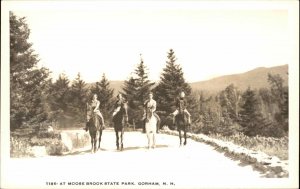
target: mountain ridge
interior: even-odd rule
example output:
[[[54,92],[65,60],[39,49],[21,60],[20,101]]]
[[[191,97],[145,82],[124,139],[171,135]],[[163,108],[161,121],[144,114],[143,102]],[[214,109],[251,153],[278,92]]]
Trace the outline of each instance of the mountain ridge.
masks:
[[[225,89],[228,85],[233,84],[240,90],[246,90],[249,86],[254,89],[262,88],[265,87],[269,87],[268,78],[268,73],[275,74],[279,74],[284,80],[284,85],[288,85],[288,65],[286,64],[278,66],[270,67],[258,67],[248,71],[241,73],[225,75],[206,80],[194,82],[189,83],[193,91],[198,91],[200,90],[213,92],[217,92]],[[122,91],[124,81],[116,80],[110,80],[110,87],[114,90],[115,94]],[[90,86],[94,83],[90,83],[88,85]]]

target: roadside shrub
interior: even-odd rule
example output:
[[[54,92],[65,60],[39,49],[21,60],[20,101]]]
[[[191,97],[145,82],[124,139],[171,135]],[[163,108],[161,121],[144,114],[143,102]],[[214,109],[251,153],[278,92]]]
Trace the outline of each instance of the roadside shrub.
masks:
[[[246,148],[257,151],[260,151],[272,156],[276,156],[283,160],[288,160],[288,137],[274,138],[276,137],[265,137],[259,136],[251,137],[247,136],[242,133],[238,133],[233,135],[228,136],[224,136],[220,134],[210,134],[209,136],[220,140],[233,142],[234,144],[245,147]]]
[[[14,158],[17,157],[32,157],[33,155],[31,151],[31,148],[29,140],[30,140],[29,138],[25,138],[13,137],[11,135],[10,140],[10,157]]]

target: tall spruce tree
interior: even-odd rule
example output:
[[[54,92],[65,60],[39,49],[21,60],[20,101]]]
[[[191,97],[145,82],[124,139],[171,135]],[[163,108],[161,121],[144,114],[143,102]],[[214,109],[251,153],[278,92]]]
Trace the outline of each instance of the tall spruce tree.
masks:
[[[184,91],[187,97],[191,94],[191,89],[190,85],[186,82],[184,78],[184,74],[180,65],[175,63],[177,59],[173,50],[174,49],[170,49],[167,56],[166,66],[163,70],[163,73],[161,74],[160,81],[158,85],[155,89],[155,95],[157,99],[158,106],[158,110],[164,112],[166,116],[167,115],[171,113],[171,112],[175,110],[175,101],[181,91]]]
[[[48,92],[48,102],[51,110],[50,115],[51,120],[56,121],[58,121],[61,126],[65,126],[66,122],[65,122],[67,118],[71,118],[69,114],[70,112],[70,98],[71,100],[70,85],[69,87],[70,82],[68,78],[64,73],[60,74],[58,79],[53,83],[51,85]]]
[[[245,134],[251,136],[260,135],[262,132],[262,130],[269,126],[271,123],[266,120],[263,116],[260,109],[260,105],[257,97],[255,91],[250,89],[250,87],[243,93],[242,98],[243,104],[242,104],[240,113],[240,124],[243,128],[244,135]]]
[[[124,95],[127,99],[129,104],[130,110],[129,112],[132,120],[136,121],[135,122],[139,121],[142,117],[143,111],[143,105],[146,100],[151,89],[154,84],[154,83],[149,80],[148,75],[147,68],[142,57],[141,56],[140,62],[137,66],[134,72],[134,75],[128,80],[124,82],[123,93]]]
[[[143,106],[144,102],[148,99],[148,95],[154,83],[149,80],[148,78],[148,74],[146,65],[144,63],[142,56],[141,57],[140,62],[135,70],[136,79],[137,91],[137,96],[138,104],[139,108],[143,108],[140,106]]]
[[[229,116],[231,120],[236,121],[238,120],[239,104],[241,99],[241,95],[237,88],[232,84],[231,84],[224,89],[226,90],[221,91],[220,96],[220,103],[223,109],[227,109],[225,111]]]
[[[124,81],[124,85],[122,89],[123,91],[122,93],[128,103],[128,110],[129,122],[131,122],[137,120],[138,120],[141,115],[141,113],[139,110],[139,102],[137,96],[138,98],[138,90],[137,92],[138,87],[137,83],[137,79],[130,77],[129,79]]]
[[[111,110],[112,112],[113,106],[113,99],[114,89],[112,89],[110,88],[110,84],[108,80],[105,75],[106,74],[103,74],[101,79],[100,82],[96,82],[95,90],[94,93],[96,93],[100,102],[100,111],[103,112],[103,115],[106,122],[109,121],[108,117],[109,117]]]
[[[282,78],[279,74],[276,75],[268,74],[268,82],[270,83],[271,87],[271,91],[273,99],[277,104],[279,109],[279,112],[275,114],[275,118],[279,125],[286,131],[288,131],[288,104],[288,86],[284,86],[283,83],[284,80]]]
[[[19,18],[14,13],[10,12],[9,14],[10,34],[10,122],[11,130],[20,127],[25,122],[39,122],[44,121],[47,117],[47,113],[45,110],[45,94],[44,92],[49,83],[49,78],[48,80],[49,72],[47,68],[37,68],[37,64],[39,61],[38,56],[32,48],[32,43],[28,42],[30,30],[26,22],[26,17]]]
[[[85,121],[86,116],[85,113],[85,107],[88,96],[88,91],[86,87],[86,83],[81,79],[81,76],[79,72],[77,75],[77,76],[73,82],[70,89],[70,95],[71,95],[68,103],[69,103],[70,112],[76,121],[81,122]]]

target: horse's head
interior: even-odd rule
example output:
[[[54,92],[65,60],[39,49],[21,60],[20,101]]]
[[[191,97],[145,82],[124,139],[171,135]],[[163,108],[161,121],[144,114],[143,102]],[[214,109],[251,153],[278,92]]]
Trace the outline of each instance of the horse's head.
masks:
[[[153,115],[153,111],[152,111],[151,107],[147,107],[149,108],[146,108],[146,121],[149,121]]]

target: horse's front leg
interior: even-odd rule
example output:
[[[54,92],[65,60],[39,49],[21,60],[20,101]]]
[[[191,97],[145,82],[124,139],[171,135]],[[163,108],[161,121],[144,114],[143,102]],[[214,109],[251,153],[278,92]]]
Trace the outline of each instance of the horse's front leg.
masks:
[[[179,133],[180,145],[181,146],[182,145],[182,141],[181,130],[179,129],[178,131]]]
[[[91,153],[93,153],[94,145],[94,138],[95,137],[91,136]]]
[[[94,152],[98,151],[97,150],[97,137],[98,137],[96,132],[96,135],[94,139]]]
[[[153,132],[153,139],[152,144],[152,148],[155,148],[156,146],[156,132]]]
[[[188,144],[187,143],[187,135],[186,126],[184,129],[184,140],[185,138],[184,145]]]
[[[122,128],[121,135],[121,151],[122,151],[124,146],[123,145],[123,138],[124,132],[124,128]]]
[[[150,134],[147,130],[146,132],[148,141],[148,149],[150,149]]]
[[[115,131],[116,137],[116,142],[117,150],[119,150],[119,138],[118,131]]]
[[[99,140],[98,143],[99,141],[98,147],[98,151],[100,148],[100,146],[102,134],[102,129],[100,129],[99,132]]]

